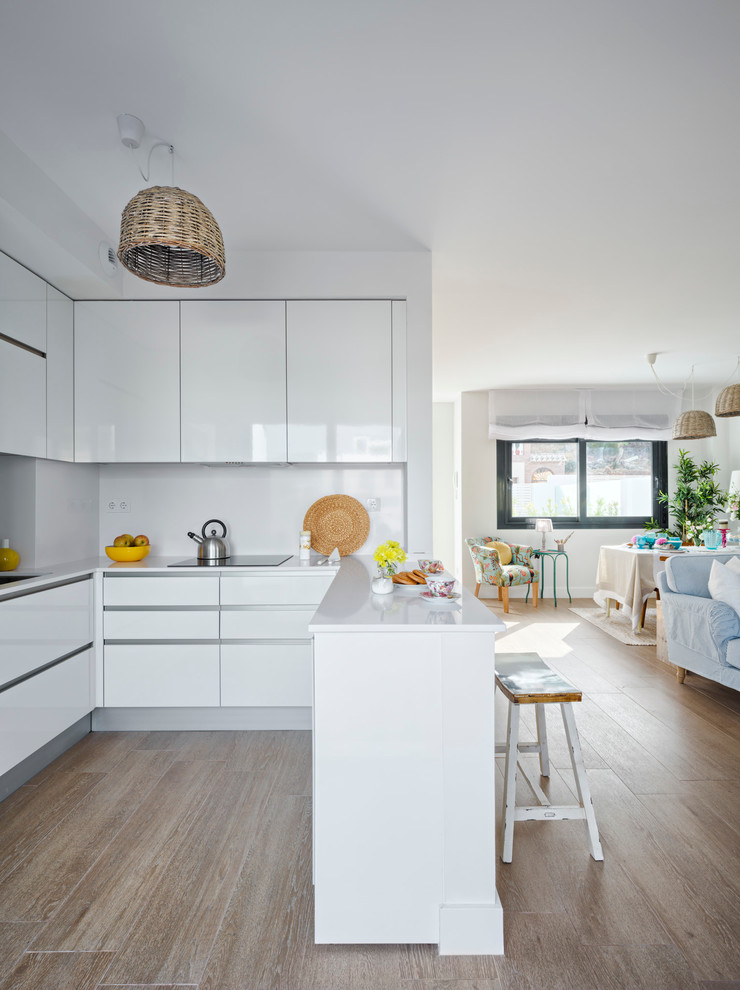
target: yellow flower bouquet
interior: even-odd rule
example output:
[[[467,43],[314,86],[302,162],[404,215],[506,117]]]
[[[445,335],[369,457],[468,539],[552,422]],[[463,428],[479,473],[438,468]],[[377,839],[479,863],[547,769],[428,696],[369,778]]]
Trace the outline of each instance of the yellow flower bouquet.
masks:
[[[398,564],[406,560],[406,553],[397,541],[388,540],[377,547],[373,554],[374,559],[377,563],[382,573],[386,575],[392,575],[396,573]]]

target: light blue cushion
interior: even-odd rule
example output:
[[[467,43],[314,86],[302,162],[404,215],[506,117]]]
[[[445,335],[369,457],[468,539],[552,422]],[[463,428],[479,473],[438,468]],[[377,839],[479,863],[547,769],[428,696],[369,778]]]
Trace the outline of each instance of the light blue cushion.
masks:
[[[709,554],[702,551],[689,551],[684,554],[671,557],[667,560],[665,570],[668,587],[671,591],[681,594],[692,595],[705,598],[710,598],[708,584],[712,562],[717,561],[724,564],[736,554]]]

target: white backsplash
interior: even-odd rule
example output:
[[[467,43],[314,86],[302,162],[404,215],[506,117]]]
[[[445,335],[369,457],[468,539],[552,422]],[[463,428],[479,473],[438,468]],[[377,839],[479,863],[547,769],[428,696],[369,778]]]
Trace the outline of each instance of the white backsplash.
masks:
[[[397,539],[405,546],[405,465],[354,466],[328,465],[304,465],[244,467],[182,464],[122,465],[100,465],[100,551],[121,533],[147,534],[155,554],[195,556],[196,544],[186,536],[188,531],[200,532],[204,522],[215,517],[226,523],[231,552],[239,554],[279,552],[297,553],[299,536],[305,513],[314,501],[329,494],[350,494],[365,505],[368,498],[380,499],[380,510],[370,512],[370,535],[361,553],[369,553],[384,539]],[[130,505],[130,512],[108,512],[108,501],[126,499]]]

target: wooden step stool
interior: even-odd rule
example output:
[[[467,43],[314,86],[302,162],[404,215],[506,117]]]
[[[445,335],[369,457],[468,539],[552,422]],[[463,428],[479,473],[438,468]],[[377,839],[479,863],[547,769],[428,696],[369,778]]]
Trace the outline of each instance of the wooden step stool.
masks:
[[[600,861],[604,859],[571,703],[582,701],[582,693],[548,666],[537,653],[495,653],[496,684],[509,701],[506,745],[496,744],[495,754],[505,754],[504,817],[502,862],[512,862],[514,826],[516,821],[585,819],[591,856]],[[579,800],[578,806],[553,806],[537,782],[532,780],[518,760],[518,754],[535,752],[539,754],[541,776],[549,777],[549,761],[544,704],[560,704]],[[519,743],[520,705],[535,704],[537,743]],[[518,764],[539,805],[534,806],[516,806],[516,782]]]

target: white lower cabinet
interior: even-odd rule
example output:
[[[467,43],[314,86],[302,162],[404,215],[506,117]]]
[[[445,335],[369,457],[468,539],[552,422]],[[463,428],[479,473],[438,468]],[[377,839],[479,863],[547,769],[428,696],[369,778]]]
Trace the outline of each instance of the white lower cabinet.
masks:
[[[86,715],[92,710],[90,670],[91,653],[88,649],[0,692],[0,775],[4,774]]]
[[[91,712],[93,705],[91,680],[92,612],[92,581],[88,578],[55,587],[12,595],[0,601],[0,777]]]
[[[245,644],[223,643],[221,647],[221,706],[273,707],[277,706],[310,707],[312,703],[312,647],[310,643],[259,643]]]
[[[106,575],[103,582],[103,635],[104,639],[103,696],[105,708],[218,707],[220,699],[219,642],[219,575]]]
[[[181,644],[145,643],[147,644],[105,645],[104,702],[107,707],[218,707],[220,699],[219,674],[219,644]]]
[[[271,571],[260,574],[160,575],[106,574],[103,581],[104,701],[105,708],[310,708],[312,701],[312,638],[307,626],[333,578],[333,573],[281,574]]]
[[[104,617],[104,636],[106,640],[133,640],[156,639],[184,640],[197,639],[219,639],[219,610],[151,610],[106,610]]]
[[[312,636],[307,629],[312,617],[333,579],[333,573],[282,574],[272,572],[263,574],[226,574],[221,579],[221,706],[310,708],[312,704]]]
[[[59,659],[92,643],[92,582],[88,579],[0,600],[0,687],[27,676]]]
[[[223,610],[221,614],[221,641],[232,639],[310,639],[311,635],[308,630],[308,626],[315,610],[315,605],[295,609],[283,608],[261,609],[252,607],[241,610]]]

